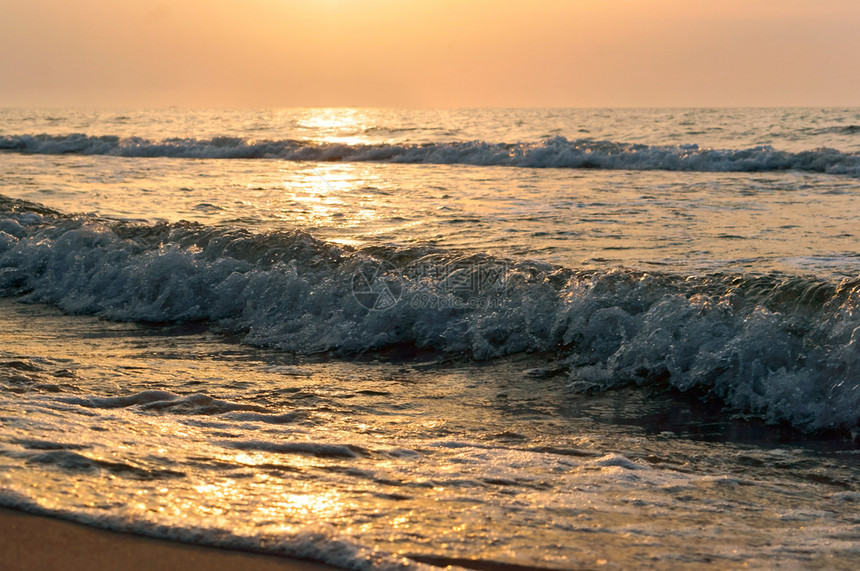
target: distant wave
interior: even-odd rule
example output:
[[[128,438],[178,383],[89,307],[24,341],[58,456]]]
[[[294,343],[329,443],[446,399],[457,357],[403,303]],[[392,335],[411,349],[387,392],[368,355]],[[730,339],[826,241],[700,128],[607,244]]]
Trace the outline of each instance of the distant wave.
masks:
[[[211,159],[278,159],[294,161],[339,161],[435,164],[460,164],[484,166],[507,166],[533,168],[612,169],[716,172],[759,172],[791,170],[860,176],[860,153],[849,153],[827,148],[798,152],[781,151],[769,146],[759,146],[742,150],[701,148],[695,144],[671,146],[635,144],[587,139],[569,140],[563,137],[548,138],[539,142],[493,143],[482,141],[439,143],[412,145],[380,144],[368,145],[318,144],[297,140],[257,141],[232,137],[218,137],[210,139],[176,138],[154,141],[136,137],[92,136],[83,134],[41,135],[9,135],[0,137],[0,151],[34,154],[61,154],[106,155],[128,157],[165,157]]]
[[[835,134],[852,135],[860,133],[860,125],[837,125],[833,126],[821,128],[813,131],[817,134]]]
[[[620,270],[585,271],[424,247],[374,246],[359,250],[322,242],[303,232],[257,233],[184,222],[150,225],[63,214],[39,205],[0,196],[0,296],[23,295],[27,301],[55,304],[67,312],[97,315],[107,319],[158,322],[207,321],[217,328],[239,333],[247,343],[306,354],[328,352],[343,356],[404,346],[487,359],[526,351],[554,355],[555,368],[567,373],[572,391],[598,391],[630,385],[668,387],[723,401],[733,410],[810,430],[857,428],[860,416],[860,278],[839,284],[802,277],[723,275],[699,277]]]

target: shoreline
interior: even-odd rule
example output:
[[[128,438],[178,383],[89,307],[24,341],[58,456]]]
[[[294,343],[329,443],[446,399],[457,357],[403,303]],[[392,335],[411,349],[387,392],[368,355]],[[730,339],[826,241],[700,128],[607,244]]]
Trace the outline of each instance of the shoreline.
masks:
[[[229,549],[196,545],[97,528],[78,523],[3,507],[0,507],[0,560],[4,569],[11,571],[41,569],[63,569],[67,571],[96,571],[122,568],[127,571],[158,569],[204,569],[208,571],[335,571],[340,569],[323,563]]]

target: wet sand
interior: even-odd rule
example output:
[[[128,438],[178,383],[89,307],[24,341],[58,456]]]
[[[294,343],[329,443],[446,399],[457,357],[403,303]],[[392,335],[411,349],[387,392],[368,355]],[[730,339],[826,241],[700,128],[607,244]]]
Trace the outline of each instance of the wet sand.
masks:
[[[156,569],[165,570],[195,569],[210,571],[335,571],[335,567],[317,563],[261,554],[192,545],[97,529],[83,525],[8,509],[0,508],[0,567],[7,571],[53,569],[63,569],[67,571],[93,571],[123,569],[127,571]]]

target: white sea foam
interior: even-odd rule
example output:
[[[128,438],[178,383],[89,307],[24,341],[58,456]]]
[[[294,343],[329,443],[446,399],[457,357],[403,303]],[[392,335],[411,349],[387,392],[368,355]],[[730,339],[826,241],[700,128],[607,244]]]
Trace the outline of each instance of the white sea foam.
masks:
[[[693,279],[621,270],[582,272],[517,261],[465,256],[456,252],[383,248],[353,250],[324,243],[299,232],[261,235],[189,224],[136,225],[93,218],[40,215],[33,220],[22,202],[5,208],[6,226],[18,223],[25,232],[0,242],[0,293],[25,296],[26,301],[55,304],[67,312],[92,314],[111,319],[162,322],[201,320],[243,335],[246,343],[308,354],[329,351],[352,354],[402,345],[487,359],[520,352],[553,351],[568,369],[574,390],[597,390],[628,385],[668,386],[721,399],[733,409],[809,429],[853,428],[860,418],[860,282],[847,280],[840,285],[803,278],[716,276]],[[216,402],[184,402],[154,394],[132,397],[156,399],[142,406],[253,409]],[[444,288],[479,282],[500,267],[505,275],[485,290],[451,291]],[[366,269],[392,271],[385,279]],[[364,292],[366,276],[377,276]]]
[[[234,137],[217,137],[209,139],[174,138],[157,141],[138,137],[96,136],[78,133],[65,135],[8,135],[0,137],[0,151],[34,154],[72,154],[132,157],[164,157],[208,159],[280,159],[294,161],[333,161],[435,164],[456,164],[542,168],[659,170],[713,172],[759,172],[793,170],[855,176],[860,176],[860,154],[825,148],[796,152],[782,151],[770,146],[759,146],[743,149],[723,149],[701,148],[696,144],[668,145],[649,145],[587,139],[571,140],[558,136],[535,142],[493,143],[483,141],[413,144],[375,144],[371,145],[317,144],[294,140],[275,140],[257,141]]]

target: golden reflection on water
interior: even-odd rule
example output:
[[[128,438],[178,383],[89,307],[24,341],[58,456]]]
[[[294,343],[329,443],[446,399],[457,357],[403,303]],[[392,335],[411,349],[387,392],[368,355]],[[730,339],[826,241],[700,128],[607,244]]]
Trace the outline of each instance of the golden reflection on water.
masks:
[[[308,522],[318,520],[327,520],[339,514],[342,510],[340,495],[335,490],[319,494],[301,494],[291,493],[271,494],[266,504],[257,506],[256,513],[263,517],[270,518],[283,518],[294,521]]]
[[[285,221],[299,221],[307,225],[338,228],[349,227],[377,219],[381,214],[379,207],[375,202],[376,197],[370,195],[367,191],[379,176],[368,172],[365,166],[347,163],[339,163],[335,165],[323,164],[297,170],[291,167],[281,168],[283,194],[277,202],[277,217]]]
[[[365,144],[370,142],[364,134],[366,129],[373,125],[368,124],[369,119],[362,110],[356,109],[322,108],[320,109],[308,109],[298,120],[298,126],[311,131],[314,135],[313,140],[324,143],[353,145],[358,144]]]
[[[319,490],[309,481],[301,478],[300,473],[293,478],[292,473],[314,468],[319,463],[318,459],[297,455],[290,457],[288,464],[279,455],[241,452],[236,454],[219,455],[217,460],[248,466],[281,467],[278,475],[258,474],[251,483],[228,478],[219,481],[200,484],[192,487],[200,496],[207,498],[208,513],[219,515],[237,505],[244,505],[255,513],[253,520],[265,524],[292,526],[298,523],[329,521],[335,518],[344,511],[345,499],[339,491],[334,489]],[[197,510],[204,509],[202,505]]]
[[[362,163],[306,163],[285,165],[278,170],[280,192],[261,193],[254,202],[256,207],[267,212],[282,225],[305,228],[313,228],[316,235],[329,241],[356,246],[361,245],[366,239],[400,233],[427,223],[422,219],[414,219],[414,196],[410,193],[405,196],[396,192],[398,184],[386,176],[385,172]]]

